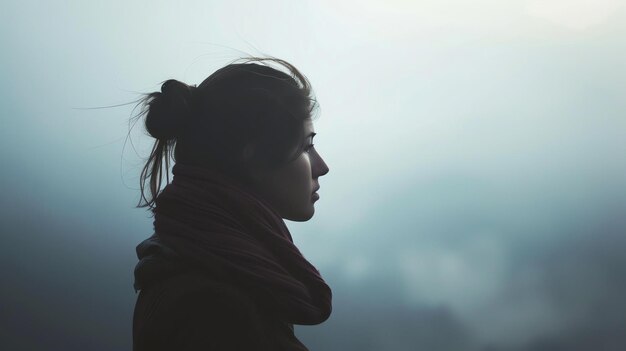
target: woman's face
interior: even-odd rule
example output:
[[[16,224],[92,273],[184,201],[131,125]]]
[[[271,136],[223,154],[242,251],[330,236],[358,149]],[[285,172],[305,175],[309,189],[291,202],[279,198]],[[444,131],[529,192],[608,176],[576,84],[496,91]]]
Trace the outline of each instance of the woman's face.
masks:
[[[282,218],[294,221],[306,221],[313,217],[314,211],[314,202],[318,200],[319,196],[316,192],[319,187],[318,178],[328,173],[329,169],[324,161],[312,145],[314,133],[312,119],[306,119],[303,125],[304,129],[305,143],[304,151],[293,161],[276,169],[266,170],[254,170],[249,174],[253,189],[275,208]]]

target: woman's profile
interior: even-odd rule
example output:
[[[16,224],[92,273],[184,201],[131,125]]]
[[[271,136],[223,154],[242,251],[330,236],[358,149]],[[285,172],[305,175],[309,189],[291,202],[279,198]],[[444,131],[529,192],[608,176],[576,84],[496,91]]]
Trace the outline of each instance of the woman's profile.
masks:
[[[157,140],[141,174],[141,200],[138,207],[148,207],[154,215],[154,234],[137,246],[138,263],[135,269],[135,288],[139,293],[135,307],[133,323],[133,347],[135,351],[154,350],[308,350],[294,335],[293,324],[312,325],[324,322],[331,314],[331,290],[315,267],[305,259],[293,242],[284,220],[306,221],[313,217],[320,177],[328,173],[329,168],[313,146],[314,134],[312,112],[316,105],[309,81],[294,66],[281,59],[252,57],[241,63],[232,63],[214,72],[196,87],[170,78],[162,84],[161,91],[148,94],[142,99],[146,130]],[[173,161],[171,183],[168,176],[170,157]],[[164,175],[168,183],[160,190]],[[275,68],[271,64],[280,66],[287,71]]]

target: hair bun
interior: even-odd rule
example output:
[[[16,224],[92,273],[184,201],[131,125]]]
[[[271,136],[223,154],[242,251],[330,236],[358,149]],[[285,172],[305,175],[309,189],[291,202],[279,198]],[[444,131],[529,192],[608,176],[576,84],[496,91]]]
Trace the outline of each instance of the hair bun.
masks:
[[[150,101],[148,114],[146,117],[146,128],[150,134],[155,138],[165,140],[171,139],[179,137],[186,123],[190,118],[192,111],[192,100],[193,92],[196,88],[174,79],[166,80],[162,85],[160,93],[154,93],[154,99]]]

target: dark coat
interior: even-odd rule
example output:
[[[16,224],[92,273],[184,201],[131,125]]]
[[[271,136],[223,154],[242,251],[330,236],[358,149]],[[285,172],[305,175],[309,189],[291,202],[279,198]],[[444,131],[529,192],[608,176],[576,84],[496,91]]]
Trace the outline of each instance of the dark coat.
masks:
[[[141,290],[135,307],[133,325],[133,351],[156,351],[160,350],[177,351],[206,350],[224,351],[247,350],[254,351],[277,350],[287,350],[291,347],[280,346],[286,340],[293,345],[302,345],[294,335],[293,326],[274,317],[271,310],[265,309],[244,291],[230,284],[214,280],[198,272],[187,272],[159,280]]]

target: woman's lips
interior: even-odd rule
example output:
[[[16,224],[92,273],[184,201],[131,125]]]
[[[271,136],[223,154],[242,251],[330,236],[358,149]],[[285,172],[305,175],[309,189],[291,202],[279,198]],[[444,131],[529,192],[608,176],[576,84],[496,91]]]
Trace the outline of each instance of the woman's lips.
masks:
[[[314,200],[318,200],[320,197],[318,193],[316,192],[315,191],[312,195],[312,197]]]

